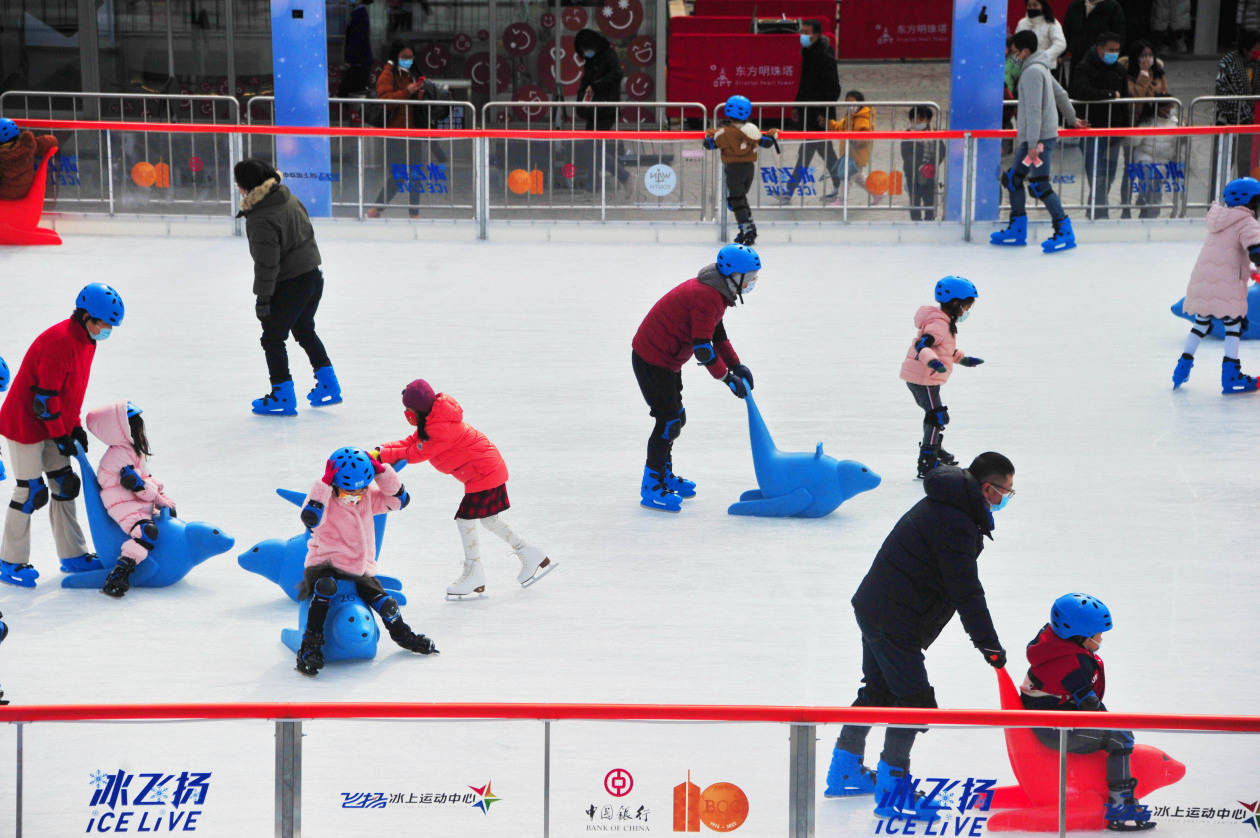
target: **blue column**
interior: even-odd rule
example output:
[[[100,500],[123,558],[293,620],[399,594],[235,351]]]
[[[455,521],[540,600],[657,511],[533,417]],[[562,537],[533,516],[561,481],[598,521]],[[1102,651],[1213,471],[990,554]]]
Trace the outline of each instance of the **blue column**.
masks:
[[[1007,8],[1007,0],[954,0],[954,15],[952,32],[950,126],[953,130],[996,129],[1001,127]],[[997,139],[977,142],[975,220],[997,220],[999,212],[999,185],[996,174],[1000,163],[1000,143]],[[948,220],[961,220],[963,173],[963,142],[950,141],[946,215]]]
[[[327,41],[325,18],[325,0],[271,0],[275,107],[275,123],[279,125],[328,127],[329,123]],[[285,176],[285,184],[305,204],[310,216],[331,216],[331,166],[329,137],[279,136],[276,143],[277,155],[276,166]]]

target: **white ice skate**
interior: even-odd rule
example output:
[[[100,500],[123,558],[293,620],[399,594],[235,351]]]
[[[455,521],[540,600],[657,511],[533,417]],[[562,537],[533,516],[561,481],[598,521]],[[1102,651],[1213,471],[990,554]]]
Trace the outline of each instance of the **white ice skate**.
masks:
[[[517,576],[517,580],[524,588],[532,585],[556,567],[557,563],[549,559],[542,549],[528,545],[515,552],[523,567]]]
[[[461,576],[447,588],[446,595],[447,600],[458,600],[468,598],[477,598],[484,595],[485,587],[485,580],[484,571],[480,560],[474,559],[465,559]]]

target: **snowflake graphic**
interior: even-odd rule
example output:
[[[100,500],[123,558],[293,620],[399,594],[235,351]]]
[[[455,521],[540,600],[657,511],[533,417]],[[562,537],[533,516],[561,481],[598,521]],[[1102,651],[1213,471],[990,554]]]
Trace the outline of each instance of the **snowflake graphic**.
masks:
[[[952,810],[957,808],[958,799],[955,794],[948,792],[944,792],[937,795],[935,802],[936,806],[941,809]]]
[[[158,802],[163,803],[167,802],[167,799],[170,793],[166,787],[163,785],[157,787],[153,792],[153,796]]]
[[[92,772],[89,782],[92,786],[99,789],[104,787],[111,775],[109,775],[99,770]]]
[[[618,8],[624,10],[629,8],[629,0],[618,0],[617,4]]]
[[[613,14],[613,10],[611,6],[606,5],[601,8],[601,14],[605,17],[610,19]]]

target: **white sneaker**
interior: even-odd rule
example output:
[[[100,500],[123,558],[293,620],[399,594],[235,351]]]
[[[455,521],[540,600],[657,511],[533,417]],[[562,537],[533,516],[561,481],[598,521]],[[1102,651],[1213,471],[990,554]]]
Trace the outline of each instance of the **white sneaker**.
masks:
[[[477,560],[465,559],[461,576],[447,588],[446,593],[447,599],[460,599],[466,597],[470,597],[474,594],[483,595],[485,590],[485,577],[481,562]]]
[[[551,571],[557,564],[548,558],[542,549],[531,546],[526,546],[517,552],[517,557],[521,560],[522,568],[517,577],[517,581],[524,587],[529,587]]]

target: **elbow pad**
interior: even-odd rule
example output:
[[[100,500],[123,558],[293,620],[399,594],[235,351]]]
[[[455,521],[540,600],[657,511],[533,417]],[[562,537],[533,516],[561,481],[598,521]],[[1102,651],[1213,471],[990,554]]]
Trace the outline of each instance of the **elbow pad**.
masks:
[[[139,492],[145,489],[145,483],[133,466],[127,465],[120,470],[120,481],[123,488],[133,492]]]
[[[324,509],[324,504],[318,501],[311,500],[307,503],[300,512],[300,518],[304,526],[309,529],[313,529],[320,523]]]
[[[693,343],[693,352],[698,362],[702,365],[707,366],[711,365],[716,361],[718,357],[713,344],[711,340],[695,340]]]
[[[53,420],[60,416],[60,406],[59,391],[34,387],[33,410],[38,419],[45,422]]]

